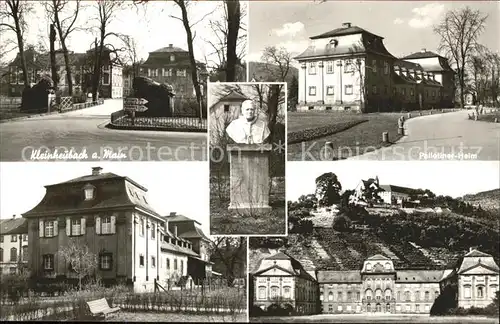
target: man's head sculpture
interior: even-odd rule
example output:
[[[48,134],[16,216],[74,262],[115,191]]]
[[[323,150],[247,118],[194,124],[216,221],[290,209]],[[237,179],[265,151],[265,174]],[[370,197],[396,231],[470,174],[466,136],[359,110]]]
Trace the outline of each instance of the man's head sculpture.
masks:
[[[240,144],[261,144],[269,137],[270,133],[269,129],[267,125],[267,121],[260,119],[257,112],[254,104],[252,100],[245,100],[241,106],[241,116],[237,119],[231,122],[226,129],[226,132],[233,141]]]

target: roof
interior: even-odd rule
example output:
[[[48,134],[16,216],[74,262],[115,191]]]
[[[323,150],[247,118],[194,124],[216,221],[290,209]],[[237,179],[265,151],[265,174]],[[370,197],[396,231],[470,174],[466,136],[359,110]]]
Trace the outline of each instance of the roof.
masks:
[[[170,222],[180,222],[191,221],[201,225],[198,221],[195,220],[190,218],[183,215],[177,214],[176,213],[173,215],[163,216],[164,219]]]
[[[290,260],[293,258],[282,252],[279,252],[275,254],[265,258],[263,259],[267,260]]]
[[[162,250],[164,250],[180,254],[183,254],[195,257],[198,257],[199,255],[197,253],[190,249],[182,247],[179,246],[174,244],[165,242],[166,241],[161,241],[161,242],[160,246]]]
[[[181,234],[179,234],[179,237],[187,239],[192,238],[203,238],[209,240],[209,238],[205,235],[201,229],[195,226],[195,229],[190,231],[185,232]]]
[[[87,175],[79,177],[62,182],[50,185],[45,186],[46,188],[49,187],[57,186],[82,182],[89,182],[107,179],[125,179],[142,189],[142,190],[147,191],[147,188],[144,187],[131,179],[127,177],[120,176],[113,173],[101,173],[97,175]]]
[[[409,195],[413,194],[415,191],[415,189],[400,186],[390,185],[381,185],[380,187],[384,190],[389,192],[393,192],[402,193]]]
[[[171,45],[168,45],[170,46],[160,48],[149,53],[171,53],[182,52],[186,52],[187,54],[187,51],[179,47],[175,47]]]
[[[343,27],[337,28],[327,32],[311,37],[309,38],[312,39],[316,39],[332,37],[349,35],[363,33],[369,34],[380,38],[383,39],[383,37],[377,35],[357,26],[351,26],[349,27]]]
[[[38,53],[34,48],[29,48],[25,50],[25,57],[27,68],[31,68],[40,69],[50,68],[50,53]],[[75,53],[70,51],[68,56],[69,56],[70,65],[81,65],[85,64],[87,59],[88,55],[87,53]],[[64,55],[62,55],[61,50],[57,50],[56,61],[56,66],[64,66],[65,64]],[[20,66],[20,57],[18,53],[14,59],[8,66]]]
[[[357,283],[358,282],[362,282],[361,275],[360,271],[354,271],[318,271],[317,279],[319,283],[342,282],[342,283],[347,282]]]
[[[473,268],[479,265],[483,266],[494,271],[499,271],[499,267],[495,262],[492,256],[486,253],[474,249],[468,253],[464,256],[459,268],[457,272],[460,274]]]
[[[0,219],[0,235],[21,234],[27,234],[28,232],[28,228],[27,219],[21,218],[12,218],[8,219]]]
[[[370,257],[366,259],[367,261],[382,260],[391,260],[391,259],[385,256],[380,254],[376,254],[376,255]]]
[[[438,57],[442,57],[442,56],[434,52],[425,50],[425,51],[416,52],[406,56],[401,59],[410,59],[425,58]]]
[[[439,283],[443,277],[444,270],[398,270],[397,273],[396,282],[428,282]]]
[[[210,110],[212,110],[215,106],[221,102],[242,102],[250,99],[243,94],[239,92],[233,90],[231,92],[217,100],[217,101],[210,106]]]
[[[480,251],[476,249],[473,249],[473,250],[464,255],[464,257],[492,257],[491,255]]]

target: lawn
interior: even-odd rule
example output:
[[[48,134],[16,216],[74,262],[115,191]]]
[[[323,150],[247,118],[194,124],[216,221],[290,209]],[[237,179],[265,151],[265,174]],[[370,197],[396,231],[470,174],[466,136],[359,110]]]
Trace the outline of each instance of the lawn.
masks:
[[[495,122],[495,119],[500,120],[500,112],[499,110],[491,112],[480,115],[479,115],[478,119],[479,121],[488,122]]]
[[[234,315],[216,314],[211,314],[203,315],[184,313],[157,313],[135,312],[124,312],[120,311],[120,312],[105,321],[120,322],[164,322],[168,323],[189,322],[198,322],[202,323],[211,322],[226,322],[230,323],[235,322],[247,322],[247,313],[242,313]]]
[[[289,140],[287,157],[288,161],[315,160],[337,160],[359,155],[393,144],[403,136],[398,134],[398,119],[402,116],[407,117],[407,113],[374,113],[364,114],[348,112],[330,111],[310,111],[306,112],[288,112],[288,140]],[[332,142],[333,151],[331,157],[325,157],[324,147],[326,142]],[[388,132],[389,138],[389,143],[383,143],[382,138],[382,132]],[[418,117],[419,112],[412,112],[413,118]],[[431,111],[422,111],[422,115],[428,115]],[[442,110],[434,110],[433,114],[442,113]],[[299,139],[302,135],[304,140]]]
[[[285,193],[285,181],[278,181],[278,187],[272,189],[269,198],[269,205],[273,208],[268,214],[254,215],[244,215],[228,211],[229,202],[229,177],[225,177],[221,178],[222,185],[219,186],[219,182],[215,177],[211,177],[210,182],[210,223],[212,235],[260,234],[264,235],[275,234],[285,234],[286,230]]]
[[[267,323],[423,323],[446,323],[450,324],[483,323],[499,323],[499,319],[475,316],[467,317],[452,316],[440,317],[431,317],[428,315],[416,315],[394,314],[387,315],[369,314],[349,314],[347,315],[323,314],[321,315],[282,317],[266,317],[250,318],[250,322]]]

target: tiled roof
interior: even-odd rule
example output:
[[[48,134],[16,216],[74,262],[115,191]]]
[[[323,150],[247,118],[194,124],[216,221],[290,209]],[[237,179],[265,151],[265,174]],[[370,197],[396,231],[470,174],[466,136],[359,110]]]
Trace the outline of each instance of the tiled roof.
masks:
[[[348,282],[354,283],[357,282],[362,282],[361,277],[361,273],[356,270],[354,271],[318,271],[318,283],[343,282],[341,283]]]
[[[381,185],[380,187],[384,190],[389,192],[393,192],[402,193],[409,195],[413,194],[415,191],[415,189],[400,186],[390,185]]]
[[[178,222],[191,221],[200,224],[199,222],[195,220],[180,214],[177,214],[173,215],[168,215],[163,217],[164,219],[169,221],[170,222]]]
[[[0,219],[0,235],[19,234],[27,234],[28,232],[27,219],[23,218],[12,218],[8,219]]]
[[[416,52],[406,56],[401,59],[410,59],[425,58],[438,57],[442,57],[442,56],[434,52],[430,51],[419,51],[421,52]]]
[[[396,282],[432,282],[436,283],[440,282],[443,277],[444,270],[400,270],[402,271],[397,271],[397,275]]]
[[[314,39],[316,39],[332,37],[343,36],[355,34],[364,33],[372,35],[379,37],[383,39],[383,38],[364,29],[357,26],[352,26],[348,27],[343,27],[337,28],[327,32],[311,37],[309,38]]]

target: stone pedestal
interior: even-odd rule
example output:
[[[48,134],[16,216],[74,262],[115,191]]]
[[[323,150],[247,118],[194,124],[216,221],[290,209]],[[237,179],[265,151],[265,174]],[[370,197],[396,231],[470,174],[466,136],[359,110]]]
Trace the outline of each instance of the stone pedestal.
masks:
[[[229,155],[230,171],[230,201],[229,210],[245,214],[252,214],[269,212],[271,208],[269,205],[269,161],[272,144],[231,144],[227,146],[227,151]]]

